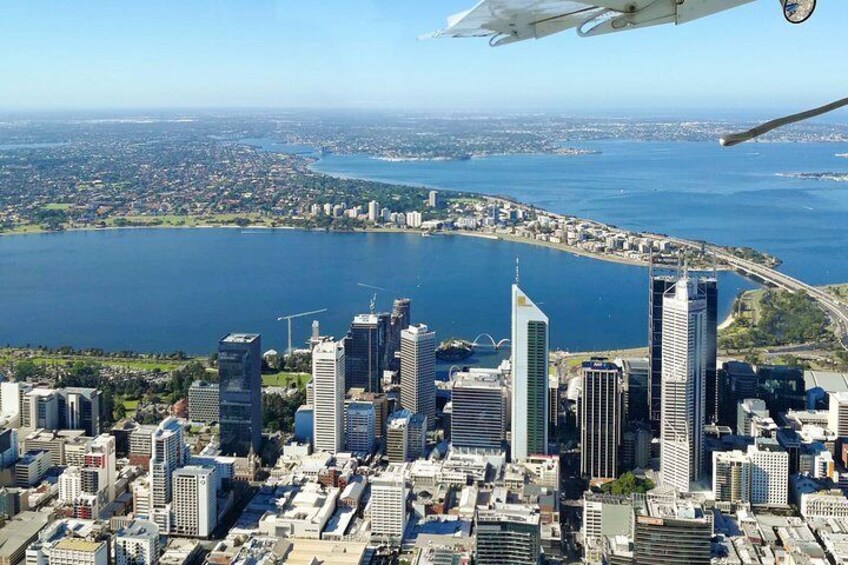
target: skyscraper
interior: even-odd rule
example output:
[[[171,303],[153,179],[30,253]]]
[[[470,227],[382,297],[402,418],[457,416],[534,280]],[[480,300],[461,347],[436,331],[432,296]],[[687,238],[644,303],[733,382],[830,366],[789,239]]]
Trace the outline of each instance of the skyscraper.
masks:
[[[391,463],[400,463],[410,460],[414,460],[424,455],[426,444],[426,432],[427,426],[426,417],[421,414],[416,414],[409,410],[403,409],[391,414],[388,419],[386,435],[386,455]]]
[[[182,425],[175,417],[169,417],[162,421],[153,434],[152,441],[150,463],[151,487],[151,509],[163,510],[172,500],[172,475],[177,468],[185,463],[185,446]]]
[[[505,403],[503,383],[500,374],[485,372],[469,372],[467,373],[457,373],[453,381],[452,392],[451,443],[453,447],[475,451],[501,451],[505,432]]]
[[[220,447],[222,454],[244,457],[252,451],[258,455],[261,444],[261,343],[259,334],[229,334],[220,340],[218,351],[219,389]]]
[[[659,431],[661,406],[662,369],[663,298],[668,290],[674,286],[680,277],[665,275],[650,277],[649,310],[649,350],[650,372],[649,378],[650,410],[651,421],[655,430]],[[706,358],[705,381],[705,417],[708,422],[717,418],[718,394],[716,357],[717,353],[717,310],[718,298],[717,279],[710,277],[699,277],[696,282],[706,301]]]
[[[622,414],[621,371],[615,364],[600,360],[593,360],[582,363],[583,385],[580,414],[581,450],[581,474],[592,479],[613,479],[617,477],[619,462],[619,451],[621,442]]]
[[[375,405],[371,402],[353,400],[345,403],[346,420],[345,435],[346,450],[359,455],[368,455],[373,451],[375,444],[376,413]]]
[[[314,426],[313,447],[316,451],[323,451],[333,453],[343,451],[345,443],[344,436],[345,353],[344,342],[327,340],[318,344],[313,348],[312,357]]]
[[[511,408],[512,438],[512,460],[526,459],[529,455],[546,453],[548,440],[548,347],[549,341],[548,318],[527,296],[515,283],[512,287],[512,327],[511,331],[512,357],[512,404]]]
[[[757,438],[754,445],[748,447],[748,456],[751,461],[751,482],[750,495],[752,504],[763,504],[771,506],[785,506],[788,502],[789,466],[789,454],[781,447],[776,439],[770,438]]]
[[[624,358],[616,359],[615,363],[622,370],[623,418],[625,423],[642,422],[650,422],[649,363],[648,358]]]
[[[411,300],[406,298],[394,299],[393,308],[390,318],[389,328],[387,334],[386,361],[386,368],[395,371],[399,370],[400,364],[399,354],[400,348],[400,339],[401,331],[407,328],[411,323]]]
[[[390,320],[389,314],[362,314],[354,317],[348,335],[345,339],[344,347],[346,363],[345,390],[355,387],[361,388],[368,392],[380,392],[382,375],[386,360],[387,332]]]
[[[751,469],[750,459],[743,451],[735,450],[723,452],[713,452],[713,493],[717,502],[750,503]]]
[[[63,389],[59,389],[58,405],[59,415],[59,422],[67,429],[84,430],[88,436],[93,437],[100,434],[100,394],[97,389],[91,388],[68,387]]]
[[[217,523],[217,507],[215,467],[188,466],[176,470],[173,475],[173,490],[174,494],[172,534],[177,536],[209,538]]]
[[[705,380],[707,348],[707,330],[706,295],[696,281],[684,276],[666,292],[663,298],[661,437],[661,478],[664,485],[676,488],[682,492],[688,492],[691,484],[701,478],[704,447]]]
[[[403,465],[390,465],[383,474],[371,480],[371,530],[372,538],[389,541],[395,544],[400,544],[406,527],[407,519],[406,502],[409,492],[405,482]]]
[[[401,393],[400,398],[402,407],[415,413],[424,415],[427,419],[428,430],[435,426],[436,408],[435,363],[436,336],[424,323],[410,326],[401,332]]]

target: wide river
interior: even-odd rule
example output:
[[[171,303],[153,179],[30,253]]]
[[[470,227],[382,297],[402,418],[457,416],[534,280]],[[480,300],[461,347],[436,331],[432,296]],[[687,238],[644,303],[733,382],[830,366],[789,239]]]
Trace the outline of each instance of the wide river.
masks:
[[[413,298],[413,320],[431,325],[441,337],[458,336],[472,339],[484,331],[499,340],[509,334],[509,290],[516,256],[520,258],[522,285],[550,316],[552,345],[573,351],[644,345],[647,335],[647,270],[603,262],[535,246],[462,237],[221,229],[172,230],[152,229],[0,237],[0,343],[161,351],[211,352],[219,336],[230,331],[262,332],[264,348],[284,348],[285,326],[275,319],[281,315],[326,308],[318,317],[324,333],[342,336],[354,314],[367,311],[373,292],[377,293],[377,309],[387,309],[396,294]],[[321,172],[506,195],[551,209],[630,227],[765,249],[786,260],[785,271],[814,283],[848,281],[848,184],[777,176],[781,173],[846,171],[848,160],[834,156],[847,150],[839,144],[758,144],[723,150],[710,144],[609,142],[578,144],[603,151],[601,155],[574,157],[538,156],[497,157],[461,162],[386,162],[364,157],[328,156],[314,166]],[[720,276],[721,317],[725,316],[737,291],[752,286],[733,274]],[[309,335],[311,316],[294,322],[294,341],[299,344]]]

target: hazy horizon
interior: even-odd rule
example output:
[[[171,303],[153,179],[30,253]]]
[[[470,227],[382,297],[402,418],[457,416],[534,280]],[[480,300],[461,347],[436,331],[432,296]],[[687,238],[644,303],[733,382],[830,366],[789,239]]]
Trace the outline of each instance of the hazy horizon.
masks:
[[[201,108],[205,109],[308,108],[365,110],[490,111],[522,110],[585,113],[620,113],[632,108],[650,112],[678,108],[684,113],[740,108],[766,112],[787,111],[825,103],[845,95],[845,83],[833,65],[848,53],[841,24],[848,19],[848,3],[823,1],[809,22],[796,27],[784,22],[777,1],[760,1],[682,26],[661,26],[588,39],[579,38],[573,31],[499,48],[490,48],[485,39],[417,41],[418,35],[443,27],[447,15],[469,8],[475,0],[450,0],[425,4],[409,0],[305,3],[286,0],[259,0],[249,3],[221,0],[152,1],[141,4],[114,4],[82,0],[72,3],[14,3],[6,6],[0,25],[0,49],[15,55],[0,59],[0,111]]]

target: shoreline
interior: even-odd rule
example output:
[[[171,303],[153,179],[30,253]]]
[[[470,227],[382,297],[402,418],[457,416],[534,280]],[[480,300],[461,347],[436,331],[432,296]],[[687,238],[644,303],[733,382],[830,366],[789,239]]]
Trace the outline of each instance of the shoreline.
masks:
[[[40,229],[21,231],[0,232],[0,237],[7,237],[37,235],[59,235],[65,233],[88,232],[100,232],[146,230],[202,230],[217,229],[251,231],[286,231],[321,232],[343,234],[368,233],[379,234],[399,234],[418,237],[427,236],[465,237],[493,241],[501,241],[547,248],[564,253],[569,253],[578,258],[584,258],[635,267],[648,268],[648,262],[620,257],[599,254],[566,245],[502,234],[479,233],[459,230],[429,232],[411,229],[387,228],[360,228],[349,230],[325,229],[317,229],[294,226],[278,226],[256,225],[241,226],[234,224],[207,224],[185,225],[158,224],[160,225],[126,226],[111,226],[97,227],[93,226],[77,227],[55,231]],[[729,268],[720,266],[717,270],[731,272]]]

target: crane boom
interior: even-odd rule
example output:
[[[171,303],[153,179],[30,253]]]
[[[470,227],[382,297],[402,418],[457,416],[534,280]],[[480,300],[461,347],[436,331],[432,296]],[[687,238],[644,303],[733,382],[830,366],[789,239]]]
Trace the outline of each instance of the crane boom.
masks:
[[[288,315],[289,316],[281,316],[277,318],[277,321],[287,321],[288,337],[288,347],[285,353],[289,354],[293,351],[292,346],[292,319],[303,317],[305,316],[327,312],[327,308],[316,310]]]

